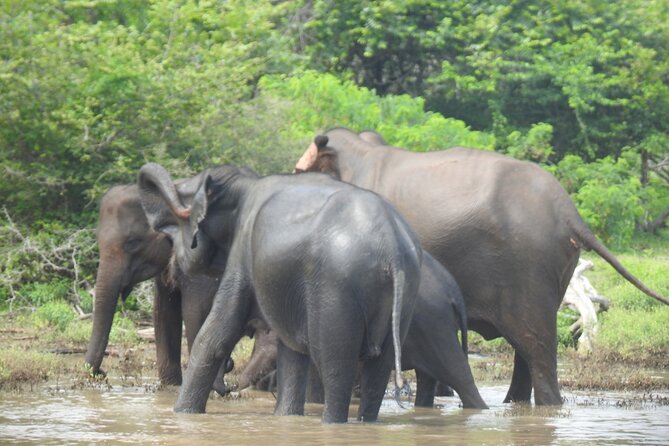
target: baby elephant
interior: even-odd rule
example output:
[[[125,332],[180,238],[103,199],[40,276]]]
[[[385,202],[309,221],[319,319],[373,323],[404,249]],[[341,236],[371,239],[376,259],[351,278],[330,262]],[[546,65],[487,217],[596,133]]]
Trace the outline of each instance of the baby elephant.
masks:
[[[415,369],[417,381],[416,406],[427,407],[433,406],[437,382],[450,385],[458,394],[465,408],[484,409],[488,407],[480,395],[474,381],[467,359],[467,336],[466,313],[464,302],[460,289],[451,274],[428,253],[423,251],[420,286],[413,316],[407,336],[402,346],[402,370]],[[269,373],[276,362],[276,350],[269,341],[265,340],[262,344],[263,348],[254,349],[250,360],[239,381],[239,388],[243,388],[250,384],[248,376],[260,377]],[[314,403],[323,403],[322,388],[319,379],[309,376],[308,401]],[[270,331],[264,330],[263,334],[267,339],[271,339]],[[461,332],[462,346],[458,340],[458,328]]]
[[[320,174],[278,175],[257,178],[241,175],[238,167],[224,166],[209,170],[203,177],[189,208],[185,208],[170,176],[161,166],[152,163],[141,167],[138,182],[143,208],[152,227],[170,236],[178,263],[187,274],[202,272],[222,277],[211,311],[196,337],[175,409],[179,412],[203,412],[217,371],[223,359],[229,355],[242,334],[242,328],[253,318],[263,318],[279,338],[277,365],[278,397],[275,414],[297,413],[304,404],[305,384],[310,358],[318,370],[323,382],[325,401],[323,422],[346,422],[357,363],[362,360],[360,404],[357,419],[370,422],[377,418],[394,360],[397,370],[401,370],[401,342],[409,327],[419,284],[422,251],[413,231],[392,206],[378,195]],[[403,384],[397,372],[396,386]]]
[[[465,305],[460,289],[452,275],[428,253],[424,252],[418,298],[408,333],[402,348],[402,370],[415,369],[417,381],[416,406],[432,407],[434,399],[437,382],[450,385],[458,394],[465,408],[487,408],[475,384],[467,358],[467,330]],[[462,345],[458,342],[457,332],[459,327],[461,331]]]

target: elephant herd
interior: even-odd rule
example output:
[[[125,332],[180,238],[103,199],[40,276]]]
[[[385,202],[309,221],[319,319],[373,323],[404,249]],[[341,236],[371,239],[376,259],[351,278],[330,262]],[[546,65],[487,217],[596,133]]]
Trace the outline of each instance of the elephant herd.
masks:
[[[657,301],[668,302],[629,273],[587,227],[559,181],[538,166],[495,153],[464,148],[418,153],[388,146],[378,133],[336,128],[316,137],[296,165],[293,173],[261,177],[249,169],[230,166],[211,167],[195,177],[174,181],[162,166],[150,162],[140,169],[137,184],[112,187],[102,198],[97,236],[100,258],[96,282],[93,330],[85,361],[95,373],[99,373],[118,298],[126,298],[135,284],[152,278],[155,282],[154,319],[159,379],[166,384],[181,385],[175,408],[178,412],[204,412],[210,390],[226,391],[224,376],[233,365],[229,355],[243,335],[256,336],[256,348],[239,384],[246,386],[276,368],[277,415],[301,415],[306,401],[324,401],[323,422],[346,422],[353,386],[357,380],[360,390],[359,421],[375,421],[393,368],[396,396],[403,384],[401,370],[415,369],[417,381],[416,405],[432,406],[438,382],[453,387],[466,408],[487,408],[476,387],[467,359],[467,330],[472,329],[487,339],[504,337],[515,350],[514,369],[506,401],[529,401],[533,390],[536,404],[561,405],[557,375],[556,314],[582,249],[594,250],[630,282]],[[190,356],[183,378],[180,361],[183,324]]]

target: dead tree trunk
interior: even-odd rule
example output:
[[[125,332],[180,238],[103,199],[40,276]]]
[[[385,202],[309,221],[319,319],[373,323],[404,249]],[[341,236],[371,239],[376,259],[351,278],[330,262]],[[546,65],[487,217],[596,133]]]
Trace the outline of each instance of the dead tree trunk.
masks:
[[[562,304],[576,310],[580,315],[579,319],[570,327],[572,334],[578,338],[577,348],[580,352],[587,353],[592,352],[593,348],[593,340],[598,328],[597,313],[608,309],[608,301],[603,297],[599,295],[590,282],[583,274],[585,271],[593,268],[593,263],[586,260],[580,259],[565,294]],[[597,309],[595,303],[599,305]]]

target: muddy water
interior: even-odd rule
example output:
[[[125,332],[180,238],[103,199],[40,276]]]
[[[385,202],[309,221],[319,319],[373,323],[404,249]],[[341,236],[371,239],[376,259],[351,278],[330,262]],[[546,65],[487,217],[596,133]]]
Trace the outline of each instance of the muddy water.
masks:
[[[640,393],[584,393],[564,392],[568,402],[560,409],[534,408],[530,406],[501,404],[507,387],[481,387],[482,395],[492,408],[486,412],[459,409],[457,398],[438,398],[439,408],[433,409],[399,408],[394,401],[385,401],[380,414],[380,422],[371,424],[321,425],[319,405],[308,405],[306,417],[272,417],[274,399],[270,393],[254,392],[235,400],[218,398],[209,401],[206,415],[175,414],[172,409],[176,396],[176,389],[155,390],[150,387],[124,387],[119,385],[103,390],[60,390],[54,387],[37,392],[0,394],[0,444],[161,444],[199,446],[225,444],[261,446],[307,444],[338,445],[428,445],[439,444],[462,445],[537,445],[556,444],[633,445],[669,445],[669,394],[653,394],[652,399]],[[352,405],[351,414],[358,408]]]

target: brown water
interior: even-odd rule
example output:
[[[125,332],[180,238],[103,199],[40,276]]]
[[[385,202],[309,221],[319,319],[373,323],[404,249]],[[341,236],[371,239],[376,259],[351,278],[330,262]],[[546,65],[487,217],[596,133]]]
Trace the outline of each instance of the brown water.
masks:
[[[0,444],[159,444],[201,446],[212,444],[226,444],[259,446],[309,444],[336,445],[428,445],[439,444],[462,445],[560,445],[583,444],[606,445],[669,445],[669,394],[644,395],[637,393],[584,393],[564,392],[567,402],[562,408],[552,409],[501,403],[506,391],[506,386],[480,386],[481,394],[491,407],[487,412],[459,409],[457,398],[438,398],[441,407],[434,409],[401,408],[392,400],[384,401],[379,422],[368,424],[352,422],[346,425],[321,425],[319,405],[309,405],[305,417],[272,417],[274,398],[270,393],[256,392],[235,400],[216,398],[209,401],[206,414],[198,415],[175,414],[172,409],[176,396],[176,388],[157,391],[150,386],[128,387],[116,385],[104,390],[61,390],[55,387],[33,392],[0,394]],[[358,408],[353,404],[350,414]]]

